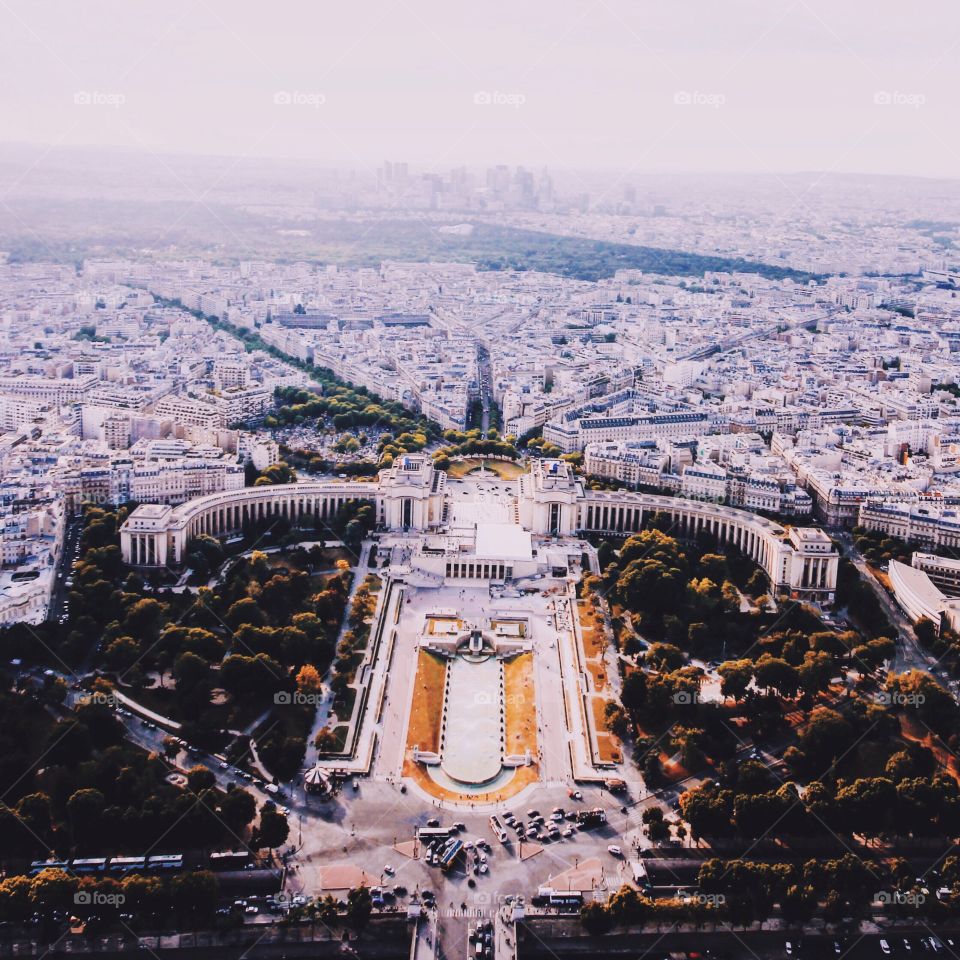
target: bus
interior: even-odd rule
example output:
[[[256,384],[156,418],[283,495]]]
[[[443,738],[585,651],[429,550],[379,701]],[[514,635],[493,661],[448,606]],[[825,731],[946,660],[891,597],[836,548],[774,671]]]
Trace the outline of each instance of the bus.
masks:
[[[491,828],[501,843],[507,844],[508,840],[508,834],[503,823],[497,815],[491,815],[489,821]]]
[[[215,871],[234,870],[244,869],[251,862],[251,855],[248,851],[238,850],[231,851],[220,851],[211,853],[209,859],[210,868]]]
[[[110,859],[109,866],[110,872],[124,874],[135,872],[144,871],[146,867],[146,858],[143,856],[128,856],[126,857],[114,857]]]
[[[440,858],[439,865],[445,873],[453,866],[463,850],[463,843],[459,840],[455,840],[444,852]]]
[[[580,911],[583,905],[583,898],[582,894],[571,891],[562,893],[553,893],[549,896],[548,905],[559,912],[564,913],[576,913]]]
[[[445,827],[419,827],[417,831],[417,836],[420,841],[428,843],[440,839],[447,839],[451,833],[451,828]]]
[[[606,823],[607,819],[605,810],[601,807],[596,807],[589,810],[582,810],[577,813],[577,820],[581,826],[591,826]]]
[[[85,858],[83,859],[74,859],[71,863],[71,869],[75,874],[82,875],[104,873],[107,867],[107,858]]]
[[[183,865],[183,855],[158,855],[149,857],[147,863],[147,869],[151,871],[168,872],[178,871],[182,869]]]

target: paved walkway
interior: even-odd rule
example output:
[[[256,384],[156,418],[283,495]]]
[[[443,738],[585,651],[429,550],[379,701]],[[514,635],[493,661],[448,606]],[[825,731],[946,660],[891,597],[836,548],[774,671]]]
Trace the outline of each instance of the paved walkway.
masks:
[[[317,763],[318,755],[314,742],[318,733],[328,725],[331,716],[333,703],[335,696],[331,683],[334,674],[333,661],[323,677],[322,699],[318,705],[311,730],[309,734],[305,759],[306,768],[310,769]],[[349,614],[356,593],[369,571],[368,564],[373,541],[367,539],[362,543],[357,565],[352,568],[353,578],[337,640],[337,648],[349,628]],[[338,718],[338,720],[349,720],[349,718]]]

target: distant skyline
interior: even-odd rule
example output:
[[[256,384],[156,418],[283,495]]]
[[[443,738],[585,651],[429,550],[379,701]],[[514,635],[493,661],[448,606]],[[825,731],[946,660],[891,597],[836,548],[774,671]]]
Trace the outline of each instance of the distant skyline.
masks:
[[[615,0],[492,2],[467,6],[428,0],[376,0],[348,7],[297,2],[275,4],[182,0],[153,5],[102,0],[75,5],[36,0],[0,2],[2,140],[63,146],[123,147],[142,152],[301,159],[370,173],[386,159],[406,161],[420,170],[500,163],[643,173],[764,173],[806,171],[960,177],[960,135],[953,108],[960,85],[960,7],[946,0],[910,5],[859,0],[733,0],[720,4],[694,0],[681,5]]]

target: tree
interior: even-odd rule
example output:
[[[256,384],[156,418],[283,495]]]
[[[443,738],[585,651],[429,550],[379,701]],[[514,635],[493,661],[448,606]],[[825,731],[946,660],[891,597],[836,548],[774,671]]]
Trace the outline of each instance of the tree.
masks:
[[[33,909],[31,899],[32,883],[31,878],[21,875],[6,878],[0,882],[0,919],[9,923],[22,923],[28,919]]]
[[[649,838],[653,842],[659,842],[669,838],[670,832],[668,824],[665,822],[662,808],[658,807],[650,807],[645,809],[642,815],[642,820],[648,829],[646,831]]]
[[[210,917],[216,909],[219,898],[219,882],[215,874],[208,871],[193,871],[171,879],[170,894],[173,908],[180,917],[194,921]]]
[[[700,786],[681,795],[680,800],[681,810],[683,817],[691,827],[692,835],[695,840],[704,836],[727,836],[730,831],[733,800],[733,793],[729,790],[723,790],[710,780]]]
[[[624,678],[621,691],[621,701],[627,710],[634,713],[643,707],[646,701],[647,687],[646,675],[640,670],[633,670]]]
[[[47,916],[54,912],[70,910],[73,906],[74,894],[78,885],[78,880],[60,868],[43,870],[31,880],[30,899],[35,910]]]
[[[607,933],[614,926],[614,920],[610,912],[604,904],[598,901],[591,901],[583,905],[580,914],[581,923],[588,933],[595,936]]]
[[[699,564],[701,575],[708,578],[715,583],[722,583],[728,580],[730,575],[727,560],[724,556],[714,553],[704,553],[701,558]]]
[[[616,557],[614,549],[609,541],[603,540],[597,548],[597,553],[598,565],[601,572],[605,570],[609,564],[615,561]]]
[[[952,696],[927,673],[917,670],[912,670],[899,675],[892,675],[888,678],[887,687],[894,705],[916,710],[921,719],[933,730],[942,735],[947,735],[952,732],[958,715],[957,705]]]
[[[362,886],[349,890],[347,897],[347,920],[351,927],[358,931],[363,929],[369,921],[372,910],[372,899],[369,889]]]
[[[159,636],[160,629],[165,621],[166,607],[154,598],[148,597],[137,601],[128,609],[124,619],[123,630],[125,634],[139,638],[140,642],[150,644],[156,642]]]
[[[168,905],[167,891],[162,881],[156,877],[148,877],[136,874],[132,874],[125,877],[121,884],[122,892],[125,898],[125,905],[130,912],[142,915],[155,916],[166,910]]]
[[[98,789],[85,788],[72,793],[67,802],[67,814],[75,844],[88,847],[96,843],[106,801],[104,795]]]
[[[744,592],[756,599],[765,594],[768,586],[768,579],[764,572],[759,568],[755,570],[746,583]]]
[[[799,746],[810,765],[812,771],[817,774],[822,773],[838,757],[845,753],[853,741],[854,731],[849,722],[837,712],[829,708],[820,706],[811,711],[807,724],[799,738]]]
[[[604,717],[608,727],[614,734],[622,740],[629,734],[630,728],[630,723],[628,715],[622,706],[615,701],[611,700],[605,703],[604,708]]]
[[[836,799],[842,821],[850,833],[859,833],[869,837],[877,837],[891,828],[896,808],[897,794],[893,782],[886,778],[874,777],[857,779],[853,783],[838,790]]]
[[[933,623],[927,618],[921,617],[914,626],[914,631],[918,641],[925,647],[932,647],[937,637],[937,631]]]
[[[266,801],[261,808],[259,823],[253,835],[252,844],[257,849],[268,848],[275,849],[285,842],[289,834],[289,827],[286,816],[280,813],[274,803]]]
[[[730,697],[737,701],[742,700],[746,694],[754,674],[754,663],[748,659],[734,661],[727,661],[718,665],[717,672],[721,679],[721,692],[724,697]]]
[[[283,668],[276,660],[264,653],[259,653],[252,657],[242,654],[232,654],[223,661],[220,670],[219,679],[222,686],[236,697],[260,700],[270,697],[287,682]]]
[[[221,818],[233,832],[239,833],[251,823],[256,815],[256,802],[254,797],[245,790],[235,788],[227,791],[218,805]]]
[[[785,660],[765,653],[756,663],[754,675],[757,685],[769,691],[773,690],[782,697],[789,698],[795,696],[799,687],[799,677],[796,669]]]
[[[326,727],[319,730],[315,738],[314,744],[317,750],[321,754],[335,753],[341,747],[337,736],[332,729]]]
[[[213,789],[216,785],[216,779],[212,771],[201,765],[196,765],[187,772],[187,784],[189,789],[195,794],[199,794],[204,791]]]
[[[797,669],[798,678],[800,686],[806,694],[813,695],[828,688],[830,680],[836,670],[832,656],[826,652],[806,651],[803,661]]]
[[[649,645],[646,658],[648,663],[653,667],[660,670],[669,672],[677,669],[683,665],[686,659],[682,651],[676,645],[659,642]]]
[[[320,692],[322,688],[321,676],[316,667],[311,664],[304,664],[298,672],[296,679],[296,683],[298,691],[305,694],[316,694]]]

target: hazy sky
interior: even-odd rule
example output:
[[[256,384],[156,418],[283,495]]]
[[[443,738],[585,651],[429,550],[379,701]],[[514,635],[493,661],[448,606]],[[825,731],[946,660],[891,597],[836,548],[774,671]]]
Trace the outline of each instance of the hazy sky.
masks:
[[[0,0],[0,137],[7,141],[127,146],[148,151],[313,158],[336,166],[372,167],[387,158],[442,170],[461,164],[511,163],[640,171],[860,171],[960,177],[960,131],[956,106],[960,85],[960,2],[956,0],[595,0],[357,0],[353,3],[226,0]]]

